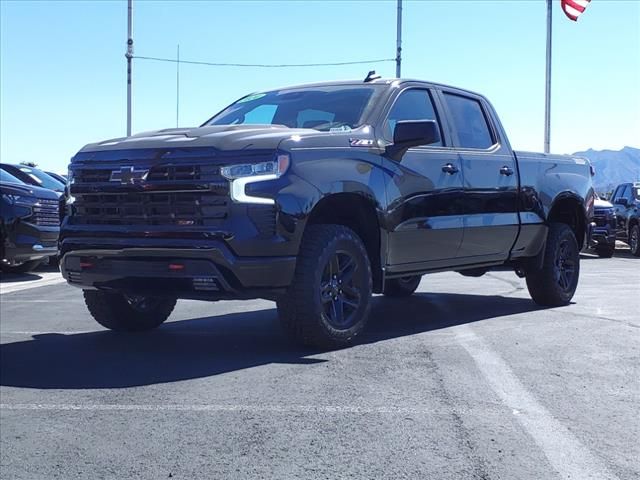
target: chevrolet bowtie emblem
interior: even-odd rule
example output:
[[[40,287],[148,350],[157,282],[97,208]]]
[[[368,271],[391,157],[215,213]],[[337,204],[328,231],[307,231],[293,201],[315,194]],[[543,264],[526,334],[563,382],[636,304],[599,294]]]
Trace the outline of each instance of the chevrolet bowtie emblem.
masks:
[[[130,185],[134,184],[138,181],[146,180],[149,173],[149,169],[136,169],[132,166],[125,167],[121,167],[120,170],[113,170],[110,177],[110,181],[118,181],[124,185]]]

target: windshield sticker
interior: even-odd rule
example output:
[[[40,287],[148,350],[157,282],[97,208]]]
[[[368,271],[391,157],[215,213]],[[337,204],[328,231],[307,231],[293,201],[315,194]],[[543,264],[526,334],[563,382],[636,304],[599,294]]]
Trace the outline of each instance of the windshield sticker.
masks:
[[[350,126],[346,125],[342,125],[344,126],[334,127],[330,128],[329,132],[349,132],[352,130]]]
[[[257,94],[252,94],[245,97],[237,101],[236,103],[243,103],[259,99],[267,95],[264,93],[255,93]]]

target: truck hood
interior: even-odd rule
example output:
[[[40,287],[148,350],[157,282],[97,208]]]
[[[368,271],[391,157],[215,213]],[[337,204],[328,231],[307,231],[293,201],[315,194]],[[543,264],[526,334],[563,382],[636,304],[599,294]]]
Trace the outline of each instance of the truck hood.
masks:
[[[46,199],[56,200],[61,196],[58,192],[34,186],[24,184],[20,184],[5,182],[0,182],[0,192],[3,194],[28,196]]]
[[[128,137],[123,137],[90,144],[81,149],[80,153],[89,152],[151,148],[177,148],[210,147],[220,150],[230,150],[235,151],[248,149],[275,150],[283,140],[294,138],[327,136],[328,133],[310,129],[296,129],[278,125],[217,125],[203,127],[166,129],[141,133]]]

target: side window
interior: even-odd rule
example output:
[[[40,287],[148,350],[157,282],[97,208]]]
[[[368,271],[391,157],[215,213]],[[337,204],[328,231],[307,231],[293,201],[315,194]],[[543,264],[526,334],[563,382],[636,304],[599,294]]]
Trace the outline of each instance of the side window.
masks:
[[[411,89],[404,92],[397,98],[388,115],[384,127],[384,137],[390,141],[393,137],[393,133],[395,126],[398,121],[411,120],[435,120],[440,133],[440,138],[442,138],[441,129],[433,104],[430,94],[427,90],[421,89]],[[443,145],[441,140],[429,146],[439,146]]]
[[[624,192],[623,197],[627,199],[629,203],[630,202],[633,202],[634,198],[633,191],[633,189],[631,185],[627,185]]]
[[[611,198],[611,202],[614,203],[615,203],[616,200],[621,197],[621,195],[624,189],[624,186],[618,186],[614,192]]]
[[[491,147],[494,143],[488,123],[480,103],[473,99],[453,94],[445,93],[444,96],[451,115],[451,120],[457,132],[461,148],[486,149]]]

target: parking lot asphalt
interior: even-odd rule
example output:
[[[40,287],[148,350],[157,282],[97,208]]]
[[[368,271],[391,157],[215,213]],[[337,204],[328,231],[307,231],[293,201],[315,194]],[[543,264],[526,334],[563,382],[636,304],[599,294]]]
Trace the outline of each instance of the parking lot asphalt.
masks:
[[[278,328],[274,303],[259,300],[212,303],[181,301],[169,321],[157,330],[146,334],[118,334],[104,330],[92,320],[83,305],[81,291],[61,282],[56,271],[39,272],[28,277],[2,276],[0,294],[0,477],[9,479],[102,478],[193,479],[197,478],[444,479],[638,479],[640,472],[640,261],[622,251],[610,260],[583,254],[580,284],[572,305],[563,308],[541,309],[530,300],[523,280],[508,272],[490,273],[481,278],[468,278],[452,272],[424,276],[418,293],[406,300],[375,297],[369,327],[355,346],[326,353],[292,346]]]

